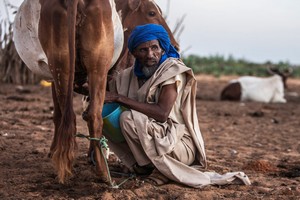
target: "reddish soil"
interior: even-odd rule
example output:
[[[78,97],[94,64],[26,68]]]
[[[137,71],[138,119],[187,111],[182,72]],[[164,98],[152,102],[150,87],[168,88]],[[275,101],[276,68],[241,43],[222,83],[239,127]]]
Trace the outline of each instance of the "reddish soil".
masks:
[[[50,88],[39,85],[20,88],[18,86],[1,84],[0,89],[0,199],[139,199],[250,199],[300,199],[300,117],[300,80],[294,79],[289,79],[286,94],[287,104],[270,104],[250,102],[241,103],[235,102],[219,101],[219,93],[230,77],[218,77],[204,76],[197,76],[198,84],[197,106],[200,126],[205,142],[208,161],[208,170],[223,173],[234,171],[243,171],[249,176],[252,186],[237,185],[217,186],[208,186],[201,189],[190,188],[179,184],[171,183],[161,186],[155,186],[144,182],[139,178],[132,179],[121,185],[119,189],[113,189],[98,181],[93,172],[94,168],[89,162],[86,154],[88,149],[88,140],[80,138],[77,139],[79,146],[76,163],[74,167],[74,176],[65,184],[59,184],[48,155],[53,134],[52,111],[53,107]],[[82,108],[80,95],[75,95],[75,108],[77,116],[77,127],[79,132],[87,133],[86,125],[81,117]],[[111,169],[117,170],[120,166],[113,154],[108,161]],[[115,177],[115,181],[119,183],[125,178]]]

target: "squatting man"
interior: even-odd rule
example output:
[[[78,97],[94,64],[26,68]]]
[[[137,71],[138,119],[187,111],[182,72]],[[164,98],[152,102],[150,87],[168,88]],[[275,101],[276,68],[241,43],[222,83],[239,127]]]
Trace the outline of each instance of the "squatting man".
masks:
[[[147,24],[148,25],[137,26],[130,35],[128,42],[128,47],[130,51],[134,56],[136,60],[133,66],[124,70],[109,82],[109,91],[106,92],[105,103],[116,102],[129,109],[121,113],[120,120],[120,125],[125,141],[121,143],[115,143],[109,140],[109,147],[115,153],[125,166],[137,174],[144,175],[149,175],[146,180],[151,180],[152,183],[159,185],[165,184],[171,180],[179,183],[198,188],[207,185],[215,184],[220,185],[231,183],[245,184],[250,185],[248,177],[242,172],[233,172],[222,175],[212,172],[202,172],[206,167],[206,156],[204,148],[204,142],[199,127],[196,106],[196,81],[192,70],[183,63],[180,59],[180,55],[171,44],[167,31],[161,25]]]

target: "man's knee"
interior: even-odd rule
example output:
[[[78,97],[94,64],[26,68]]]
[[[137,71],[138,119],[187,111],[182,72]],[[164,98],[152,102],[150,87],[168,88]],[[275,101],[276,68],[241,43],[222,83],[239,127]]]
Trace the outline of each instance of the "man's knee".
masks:
[[[132,129],[131,125],[133,120],[132,118],[132,114],[131,111],[123,111],[120,116],[120,126],[123,133],[124,135],[125,131],[126,133],[128,129]]]

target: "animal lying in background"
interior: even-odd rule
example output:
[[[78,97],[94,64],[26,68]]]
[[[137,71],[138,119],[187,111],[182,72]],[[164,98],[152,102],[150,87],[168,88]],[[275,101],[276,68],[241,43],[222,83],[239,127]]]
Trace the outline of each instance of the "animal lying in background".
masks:
[[[243,76],[235,80],[231,80],[227,86],[222,90],[221,95],[221,100],[242,101],[251,101],[269,103],[286,103],[286,99],[284,97],[284,89],[287,88],[286,83],[288,77],[292,71],[290,68],[288,71],[282,72],[276,69],[268,68],[268,71],[273,74],[271,77],[265,78],[250,76]]]

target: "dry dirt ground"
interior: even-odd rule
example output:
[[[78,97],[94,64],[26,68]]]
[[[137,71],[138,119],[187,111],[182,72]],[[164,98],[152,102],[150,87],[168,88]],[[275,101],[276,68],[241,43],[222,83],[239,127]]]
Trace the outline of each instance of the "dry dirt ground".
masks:
[[[74,167],[74,176],[64,185],[58,183],[49,158],[47,156],[53,135],[51,91],[49,87],[35,86],[25,86],[21,89],[14,85],[1,84],[0,89],[0,199],[138,199],[235,199],[300,199],[300,123],[299,119],[300,113],[300,80],[289,79],[287,94],[288,104],[277,104],[226,102],[218,101],[219,93],[230,77],[218,77],[204,76],[197,76],[198,84],[197,106],[200,126],[205,142],[208,161],[208,170],[223,173],[234,171],[243,171],[249,176],[252,186],[235,185],[219,186],[208,186],[201,189],[195,189],[173,183],[162,186],[154,186],[144,182],[139,178],[133,179],[125,183],[118,189],[113,189],[98,181],[93,172],[94,167],[88,163],[86,154],[88,149],[88,140],[80,138],[77,139],[79,146],[77,161]],[[78,132],[87,133],[86,128],[81,116],[81,95],[75,95],[75,107],[77,115]],[[112,155],[109,164],[112,168],[118,169],[118,164]],[[115,177],[115,181],[119,183],[125,178]]]

